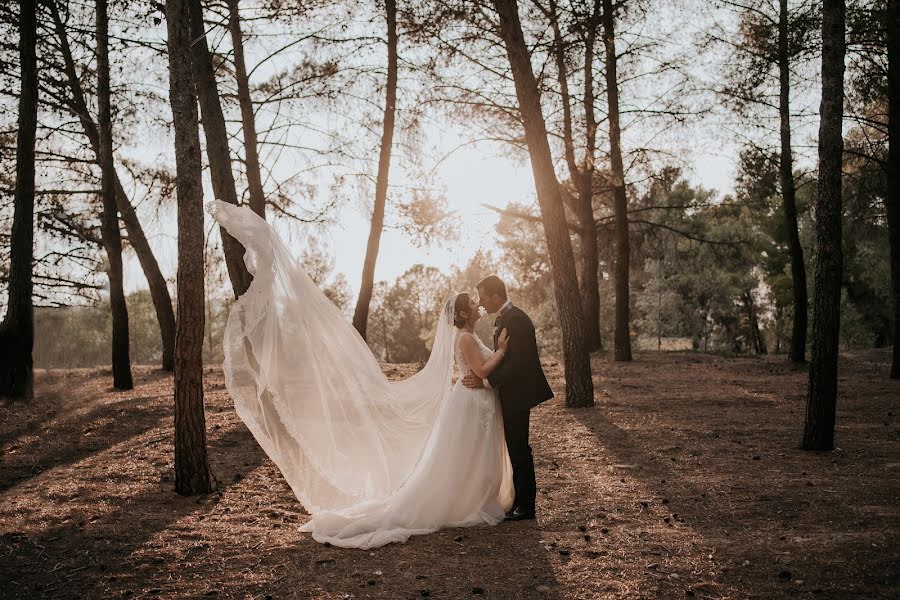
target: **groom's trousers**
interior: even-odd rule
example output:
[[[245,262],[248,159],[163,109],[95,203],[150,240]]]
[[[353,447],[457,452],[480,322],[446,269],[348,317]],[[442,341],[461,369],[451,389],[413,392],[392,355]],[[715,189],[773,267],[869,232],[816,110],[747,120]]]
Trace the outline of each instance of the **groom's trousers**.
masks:
[[[525,510],[534,510],[536,497],[536,483],[532,450],[529,443],[530,410],[510,409],[504,407],[502,412],[506,442],[513,470],[513,479],[515,491],[515,505]]]

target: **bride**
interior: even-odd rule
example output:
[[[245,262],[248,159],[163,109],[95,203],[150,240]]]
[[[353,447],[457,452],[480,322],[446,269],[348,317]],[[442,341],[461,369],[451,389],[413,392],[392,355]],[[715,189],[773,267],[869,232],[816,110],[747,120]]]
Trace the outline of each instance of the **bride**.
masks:
[[[502,362],[508,342],[504,333],[494,354],[472,332],[479,315],[477,303],[466,293],[454,295],[442,307],[429,360],[421,371],[403,381],[389,382],[363,339],[295,261],[272,227],[250,210],[216,200],[208,205],[215,220],[246,247],[245,262],[254,279],[249,289],[233,304],[224,333],[225,382],[239,415],[312,517],[301,528],[317,541],[343,547],[371,548],[449,527],[500,523],[513,501],[512,470],[507,452],[497,392],[489,389],[468,389],[461,381],[468,371],[483,379]],[[455,369],[462,375],[452,384]]]

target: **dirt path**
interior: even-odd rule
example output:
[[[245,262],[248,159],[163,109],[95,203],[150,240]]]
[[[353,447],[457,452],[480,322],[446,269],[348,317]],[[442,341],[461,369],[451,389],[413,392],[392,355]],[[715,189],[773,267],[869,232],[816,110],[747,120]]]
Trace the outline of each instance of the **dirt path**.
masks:
[[[837,451],[811,454],[797,450],[804,407],[805,373],[793,370],[780,358],[732,359],[696,354],[642,355],[631,365],[594,360],[597,408],[568,411],[557,398],[534,411],[532,430],[539,489],[539,521],[449,530],[368,552],[323,547],[295,529],[307,516],[233,411],[219,370],[209,371],[207,400],[210,455],[220,491],[206,498],[181,498],[172,492],[171,378],[147,368],[136,370],[136,390],[113,393],[108,370],[43,371],[38,378],[39,397],[30,405],[3,405],[0,425],[0,598],[423,598],[794,598],[895,598],[899,590],[900,494],[900,383],[886,380],[888,352],[875,351],[846,354],[842,368]],[[547,364],[558,398],[562,396],[561,367]],[[409,366],[386,366],[391,377],[409,375]]]

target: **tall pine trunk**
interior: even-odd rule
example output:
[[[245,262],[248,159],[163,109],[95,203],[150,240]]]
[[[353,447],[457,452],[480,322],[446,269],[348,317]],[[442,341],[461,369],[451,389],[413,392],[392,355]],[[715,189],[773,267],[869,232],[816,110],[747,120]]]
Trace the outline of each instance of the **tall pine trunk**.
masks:
[[[616,361],[632,361],[632,354],[630,332],[630,295],[629,286],[630,264],[630,247],[626,192],[622,154],[617,71],[617,59],[615,41],[615,18],[612,0],[603,0],[603,13],[602,20],[605,51],[610,150],[610,159],[615,229],[615,315],[614,356]]]
[[[844,64],[845,56],[845,6],[843,0],[824,0],[822,15],[822,92],[820,108],[819,151],[819,171],[815,205],[816,229],[816,251],[811,354],[807,403],[802,448],[809,450],[832,450],[834,445],[835,414],[836,410],[841,288],[843,262],[842,249],[842,179],[841,175],[843,144],[842,132]]]
[[[175,488],[177,493],[186,495],[208,493],[211,489],[207,454],[203,390],[203,373],[202,354],[204,335],[204,250],[202,170],[198,125],[197,100],[192,79],[190,13],[186,0],[166,0],[166,11],[171,103],[175,133],[175,140],[178,243],[176,359],[174,377],[175,405]]]
[[[595,168],[596,133],[597,127],[594,111],[593,68],[597,21],[600,1],[595,0],[594,9],[587,32],[584,65],[584,101],[586,136],[586,146],[579,190],[578,208],[579,219],[582,229],[582,262],[580,283],[585,321],[585,343],[589,352],[602,349],[602,340],[600,330],[599,259],[598,235],[593,209],[593,183]]]
[[[540,101],[540,95],[531,65],[531,58],[523,36],[516,0],[493,0],[499,19],[500,27],[513,77],[521,116],[525,132],[548,249],[559,319],[562,331],[566,389],[566,405],[572,407],[592,406],[594,402],[589,356],[584,337],[584,318],[574,259],[563,206],[560,187],[555,173]]]
[[[173,370],[176,322],[168,286],[135,211],[114,168],[113,173],[117,204],[121,220],[126,228],[129,244],[134,250],[146,278],[159,325],[162,349],[162,369],[169,371]],[[70,94],[71,110],[78,117],[98,164],[100,164],[100,142],[99,129],[88,108],[72,55],[68,38],[55,1],[49,1],[47,5],[53,19],[64,64],[64,70]]]
[[[585,149],[583,164],[579,167],[575,156],[572,121],[566,64],[565,45],[559,25],[559,12],[555,0],[550,0],[546,16],[550,20],[554,38],[554,53],[563,111],[563,137],[565,157],[571,179],[577,190],[577,196],[573,208],[579,223],[578,233],[581,243],[581,265],[579,282],[585,321],[585,343],[589,352],[601,349],[599,278],[599,255],[597,227],[593,211],[593,178],[595,170],[596,131],[597,127],[594,111],[593,68],[597,21],[600,0],[595,0],[593,13],[589,17],[585,37],[583,106],[585,111]]]
[[[168,286],[135,211],[116,172],[113,171],[117,205],[121,219],[128,234],[128,241],[136,255],[146,278],[160,331],[162,354],[161,368],[166,371],[172,371],[174,367],[174,352],[176,332],[176,319]]]
[[[788,39],[790,27],[787,4],[787,0],[780,0],[780,8],[778,28],[778,43],[780,138],[781,148],[780,152],[779,173],[783,199],[783,209],[788,239],[788,244],[791,267],[794,316],[789,354],[789,360],[796,362],[805,362],[806,339],[808,322],[807,317],[808,308],[806,271],[802,247],[800,241],[797,212],[795,183],[793,174],[790,114],[789,44]]]
[[[589,352],[603,349],[600,328],[599,262],[598,236],[593,210],[593,200],[592,181],[593,168],[583,174],[582,183],[578,192],[578,218],[580,227],[581,247],[580,289],[585,320],[585,344]]]
[[[99,135],[99,161],[101,169],[101,191],[102,203],[101,236],[108,260],[109,295],[112,320],[112,367],[114,389],[125,390],[133,388],[130,359],[128,315],[124,292],[122,250],[113,169],[113,149],[110,98],[110,81],[108,31],[108,0],[96,0],[97,76],[98,80],[97,87]]]
[[[235,184],[231,164],[227,130],[218,92],[214,68],[205,33],[201,0],[188,0],[188,8],[190,15],[190,26],[193,74],[202,117],[202,123],[206,141],[206,150],[209,161],[210,175],[214,195],[217,199],[236,205],[238,204]],[[242,295],[249,287],[252,277],[247,269],[243,259],[245,249],[241,244],[224,230],[220,228],[228,273],[236,297]]]
[[[365,340],[367,336],[367,326],[374,281],[374,274],[383,227],[394,129],[398,66],[397,45],[396,0],[385,0],[387,26],[387,43],[388,49],[386,98],[376,186],[375,200],[366,251],[359,294],[353,317],[353,325]]]
[[[10,238],[10,271],[7,312],[0,326],[0,396],[19,398],[33,398],[33,348],[34,326],[32,297],[33,281],[33,239],[35,172],[35,147],[38,101],[38,76],[36,51],[37,33],[36,0],[21,0],[19,7],[19,26],[20,90],[18,106],[18,121],[13,223]]]
[[[250,198],[250,207],[256,214],[265,220],[265,198],[262,182],[258,151],[258,144],[254,110],[249,85],[249,79],[246,68],[243,45],[243,36],[241,28],[238,0],[227,0],[229,12],[229,28],[234,53],[233,58],[238,99],[241,114],[245,153],[245,166]]]
[[[886,27],[888,65],[889,139],[889,148],[887,168],[887,184],[886,205],[889,230],[894,330],[893,335],[893,353],[890,377],[894,379],[900,379],[900,0],[888,0],[887,20]]]

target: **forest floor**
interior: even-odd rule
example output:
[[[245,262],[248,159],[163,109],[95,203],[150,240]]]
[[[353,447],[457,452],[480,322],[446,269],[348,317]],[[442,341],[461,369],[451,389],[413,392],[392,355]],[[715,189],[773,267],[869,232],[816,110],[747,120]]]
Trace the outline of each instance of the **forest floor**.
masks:
[[[546,368],[558,397],[533,411],[532,432],[539,490],[538,520],[440,532],[368,552],[322,546],[296,530],[308,517],[235,413],[219,369],[210,369],[206,378],[209,456],[219,491],[205,497],[181,497],[173,493],[172,377],[149,367],[135,369],[136,389],[114,393],[109,369],[39,371],[34,402],[0,405],[0,597],[5,598],[505,598],[897,598],[900,590],[900,382],[888,380],[889,352],[855,351],[842,355],[836,450],[825,454],[798,450],[805,405],[806,371],[789,366],[783,357],[729,358],[705,354],[640,354],[628,365],[595,358],[596,407],[576,410],[564,408],[561,364],[548,360]],[[411,374],[410,366],[385,365],[393,379]]]

